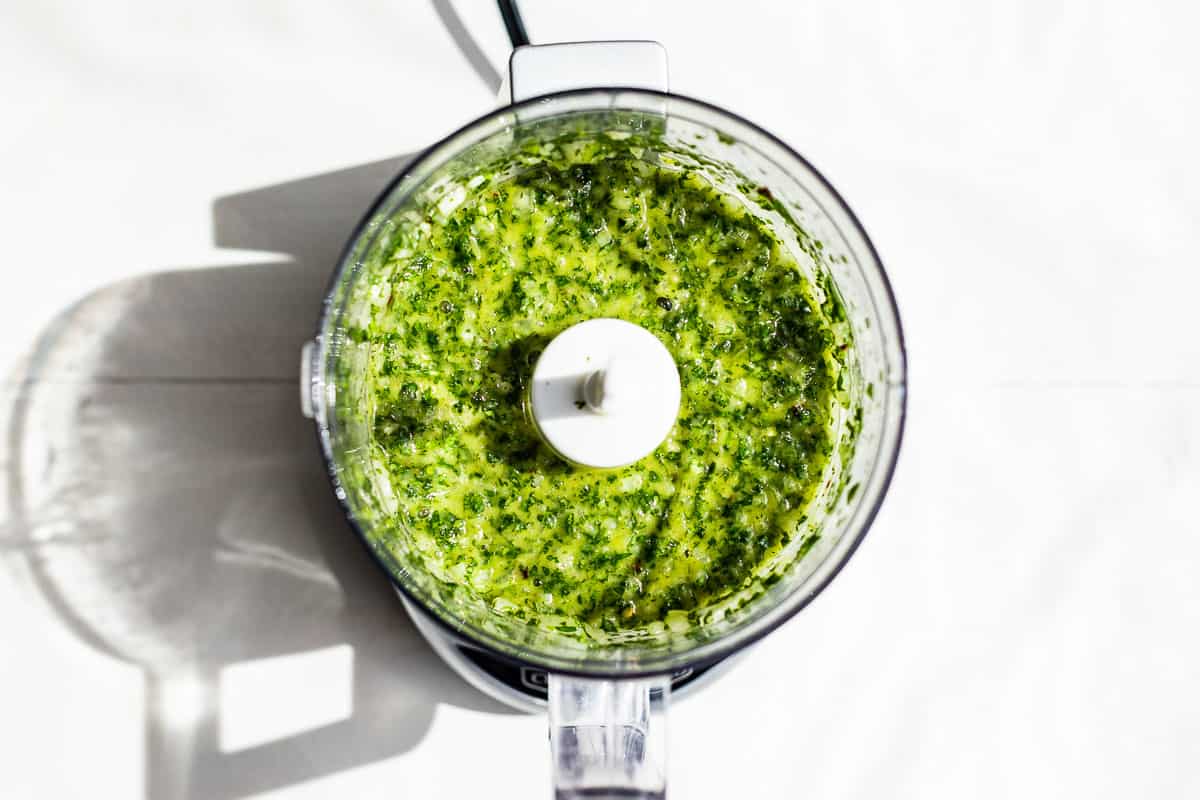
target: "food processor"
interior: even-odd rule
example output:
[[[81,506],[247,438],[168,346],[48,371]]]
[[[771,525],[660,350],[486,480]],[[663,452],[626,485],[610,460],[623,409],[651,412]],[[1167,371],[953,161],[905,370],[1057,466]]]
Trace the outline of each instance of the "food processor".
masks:
[[[862,540],[882,501],[897,458],[905,411],[905,358],[898,312],[878,255],[857,219],[831,185],[791,147],[743,118],[706,102],[668,93],[666,51],[655,42],[595,42],[527,45],[520,24],[506,16],[516,46],[501,93],[502,105],[427,149],[390,183],[353,234],[333,275],[315,336],[301,353],[301,404],[314,420],[333,489],[356,533],[399,593],[402,603],[432,647],[464,680],[517,709],[548,712],[556,797],[663,797],[666,791],[665,714],[671,700],[689,695],[719,674],[744,650],[802,609],[832,580]],[[484,160],[560,134],[566,130],[649,137],[656,144],[644,156],[692,170],[759,213],[786,245],[804,249],[812,278],[840,296],[853,337],[848,384],[844,389],[843,436],[851,436],[814,506],[820,535],[728,602],[724,616],[696,628],[659,627],[653,636],[580,645],[580,641],[516,621],[470,601],[427,570],[402,546],[383,547],[372,535],[395,508],[369,457],[371,427],[351,412],[361,392],[367,356],[347,330],[362,310],[360,289],[385,249],[393,219],[469,178]],[[679,402],[673,365],[616,320],[596,320],[559,334],[531,369],[530,421],[550,448],[583,468],[627,463],[661,440]],[[577,370],[580,354],[604,347],[609,368],[586,373],[576,410],[554,411],[564,399],[539,388],[538,375]],[[625,423],[606,422],[591,435],[578,432],[621,402]]]

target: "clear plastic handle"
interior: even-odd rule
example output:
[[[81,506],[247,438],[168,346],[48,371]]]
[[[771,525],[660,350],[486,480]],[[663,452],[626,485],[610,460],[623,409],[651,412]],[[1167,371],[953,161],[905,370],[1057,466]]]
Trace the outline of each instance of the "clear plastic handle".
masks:
[[[549,723],[556,800],[623,798],[662,800],[666,793],[666,716],[670,694],[670,676],[661,676],[639,679],[604,680],[551,674],[549,678]]]

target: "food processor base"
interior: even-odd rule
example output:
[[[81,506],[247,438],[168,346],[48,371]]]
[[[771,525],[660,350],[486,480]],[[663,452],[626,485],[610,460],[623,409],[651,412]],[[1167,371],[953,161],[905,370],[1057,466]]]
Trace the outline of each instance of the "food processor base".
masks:
[[[436,653],[464,680],[490,697],[514,709],[528,713],[542,713],[547,709],[548,683],[547,672],[536,667],[518,666],[495,658],[483,650],[461,642],[448,634],[421,609],[409,600],[397,588],[397,593],[414,624]],[[686,698],[724,674],[739,659],[739,653],[714,664],[697,669],[685,668],[672,674],[672,699],[677,700]]]

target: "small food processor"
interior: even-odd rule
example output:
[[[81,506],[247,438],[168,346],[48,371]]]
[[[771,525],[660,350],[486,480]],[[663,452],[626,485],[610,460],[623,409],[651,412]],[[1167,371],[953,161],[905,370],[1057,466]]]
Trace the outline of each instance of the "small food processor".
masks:
[[[357,535],[396,589],[419,630],[451,667],[477,688],[521,710],[548,712],[556,797],[664,797],[666,790],[665,715],[671,700],[691,694],[727,667],[731,659],[807,605],[833,579],[861,541],[882,503],[897,457],[905,410],[905,358],[898,312],[878,255],[857,219],[829,182],[789,146],[752,123],[708,103],[668,93],[666,53],[655,42],[590,42],[516,47],[498,107],[427,149],[390,183],[353,234],[332,279],[314,339],[303,348],[301,394],[304,411],[313,418],[332,487]],[[467,182],[481,160],[559,134],[564,126],[611,135],[650,134],[658,151],[644,154],[695,171],[763,216],[785,245],[804,248],[811,280],[839,293],[853,337],[841,416],[843,436],[849,436],[814,507],[820,538],[801,551],[793,547],[768,579],[753,582],[722,617],[698,627],[660,626],[652,636],[582,645],[578,640],[510,619],[470,600],[426,570],[403,545],[383,547],[372,534],[395,509],[369,458],[371,428],[359,415],[367,356],[347,330],[363,312],[356,299],[386,243],[391,220],[457,182]],[[654,449],[670,429],[679,403],[679,382],[670,354],[636,325],[598,318],[557,334],[533,367],[526,399],[534,425],[549,448],[583,468],[629,464]],[[797,242],[796,229],[806,231],[807,242]]]

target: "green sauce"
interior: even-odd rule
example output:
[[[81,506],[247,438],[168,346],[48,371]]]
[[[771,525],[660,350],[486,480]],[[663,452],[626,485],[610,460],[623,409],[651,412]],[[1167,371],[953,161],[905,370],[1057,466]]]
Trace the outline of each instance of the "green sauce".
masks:
[[[673,619],[700,625],[705,609],[747,587],[787,545],[801,558],[818,537],[805,524],[835,454],[837,398],[848,341],[840,302],[830,288],[816,286],[754,208],[671,161],[652,161],[630,144],[600,138],[509,169],[489,170],[445,193],[441,203],[397,223],[380,278],[371,281],[372,313],[349,333],[369,350],[369,416],[375,455],[395,499],[393,522],[440,580],[463,588],[501,614],[566,633],[619,632]],[[682,403],[677,425],[657,451],[632,466],[606,472],[568,465],[541,442],[525,411],[526,384],[542,347],[575,322],[612,316],[636,323],[657,336],[672,353],[681,375]],[[764,190],[753,201],[765,209],[775,201]]]

